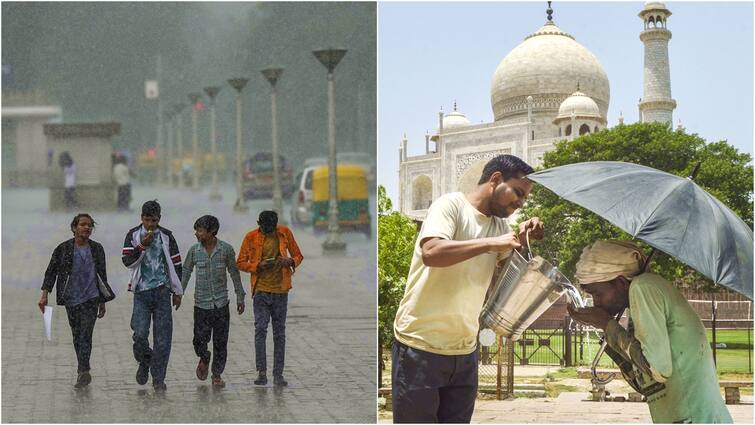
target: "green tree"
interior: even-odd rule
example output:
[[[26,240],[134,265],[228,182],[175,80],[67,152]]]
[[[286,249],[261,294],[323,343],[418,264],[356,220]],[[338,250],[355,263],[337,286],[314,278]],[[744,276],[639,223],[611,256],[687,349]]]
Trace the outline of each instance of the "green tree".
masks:
[[[753,222],[753,172],[750,155],[740,152],[725,141],[709,143],[695,134],[688,134],[681,130],[674,131],[664,124],[656,123],[638,123],[630,125],[619,125],[614,128],[579,137],[571,141],[559,141],[554,150],[544,154],[542,168],[549,168],[574,163],[592,161],[620,161],[640,164],[681,176],[689,176],[697,163],[702,163],[695,182],[729,207],[752,228]],[[558,263],[560,268],[568,276],[573,274],[582,248],[599,239],[632,239],[629,235],[598,216],[581,207],[563,200],[545,188],[535,184],[529,201],[522,211],[522,220],[538,215],[546,225],[546,236],[544,240],[533,244],[534,250]],[[654,259],[653,270],[678,285],[698,287],[708,290],[716,290],[708,279],[672,258],[659,252]],[[651,250],[645,244],[646,252]]]
[[[399,303],[403,296],[407,277],[417,234],[417,227],[412,220],[398,212],[391,210],[391,200],[387,197],[383,186],[378,187],[378,197],[379,212],[378,221],[378,270],[379,292],[378,298],[379,340],[381,347],[388,346],[393,342],[393,322]]]

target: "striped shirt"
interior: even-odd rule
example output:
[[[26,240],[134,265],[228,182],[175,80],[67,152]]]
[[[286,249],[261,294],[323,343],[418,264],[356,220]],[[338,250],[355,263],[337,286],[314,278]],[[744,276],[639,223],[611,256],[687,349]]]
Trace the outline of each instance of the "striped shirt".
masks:
[[[182,286],[185,291],[195,266],[197,270],[195,286],[195,305],[202,309],[212,309],[225,306],[229,303],[227,284],[227,273],[231,275],[236,295],[237,304],[243,304],[245,294],[235,260],[235,252],[231,245],[218,239],[215,247],[210,255],[200,243],[193,245],[188,251],[183,266]]]

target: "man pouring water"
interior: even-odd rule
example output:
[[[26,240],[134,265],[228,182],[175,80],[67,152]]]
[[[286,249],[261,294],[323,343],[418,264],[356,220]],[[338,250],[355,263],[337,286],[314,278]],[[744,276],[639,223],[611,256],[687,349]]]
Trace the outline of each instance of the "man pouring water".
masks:
[[[395,341],[392,354],[392,378],[393,418],[395,423],[470,422],[476,398],[478,379],[477,335],[479,330],[478,318],[497,263],[527,242],[525,236],[529,231],[529,239],[542,239],[544,227],[538,218],[532,218],[520,224],[517,234],[510,229],[505,219],[521,208],[533,185],[526,177],[533,169],[521,159],[511,155],[498,155],[485,165],[477,187],[469,193],[454,192],[439,197],[429,208],[416,243],[407,280],[405,293],[398,309],[394,323]]]

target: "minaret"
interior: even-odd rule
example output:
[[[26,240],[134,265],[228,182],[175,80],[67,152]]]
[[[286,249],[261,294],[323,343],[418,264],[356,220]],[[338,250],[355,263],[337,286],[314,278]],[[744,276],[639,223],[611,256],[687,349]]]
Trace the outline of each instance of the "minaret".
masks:
[[[667,18],[672,14],[663,3],[656,1],[650,1],[645,3],[643,10],[637,15],[644,21],[644,30],[640,35],[640,39],[644,44],[644,68],[643,97],[639,105],[641,122],[663,122],[673,125],[672,115],[677,103],[671,96],[668,43],[671,38],[671,33],[667,28]]]

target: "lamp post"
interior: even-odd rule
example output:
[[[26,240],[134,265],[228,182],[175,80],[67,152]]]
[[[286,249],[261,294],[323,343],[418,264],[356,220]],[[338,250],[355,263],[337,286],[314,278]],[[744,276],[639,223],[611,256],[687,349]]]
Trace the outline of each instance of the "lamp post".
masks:
[[[216,129],[215,123],[216,111],[215,98],[220,91],[220,87],[214,86],[203,88],[210,100],[210,117],[211,149],[213,166],[212,169],[212,186],[209,198],[212,200],[218,200],[223,199],[218,188],[217,152]]]
[[[163,107],[161,98],[158,93],[157,100],[157,129],[155,150],[156,154],[155,159],[155,183],[160,186],[163,182],[163,174],[162,165],[164,157],[165,157],[163,143]],[[162,64],[161,55],[158,54],[156,71],[158,86],[160,81]]]
[[[236,174],[237,200],[234,206],[234,211],[241,212],[248,212],[248,207],[244,199],[242,183],[242,160],[243,156],[242,143],[242,116],[241,109],[242,105],[241,94],[243,89],[249,80],[245,78],[234,78],[227,81],[237,91],[236,100]]]
[[[272,87],[271,98],[272,153],[274,181],[273,190],[273,208],[277,213],[280,224],[285,222],[283,211],[280,178],[280,169],[278,148],[277,105],[276,101],[277,93],[276,85],[284,70],[283,68],[269,68],[261,71]]]
[[[179,188],[184,188],[183,168],[183,164],[184,154],[183,149],[182,126],[182,112],[186,105],[182,103],[178,103],[173,106],[176,119],[175,124],[176,126],[175,133],[177,148],[177,154],[179,161],[178,180],[178,184]]]
[[[167,147],[166,151],[167,155],[164,156],[165,160],[163,162],[166,175],[166,180],[169,187],[173,187],[173,176],[171,164],[173,156],[173,139],[174,135],[173,128],[173,121],[174,113],[172,109],[168,107],[166,112],[164,114],[167,122],[166,129],[166,143]]]
[[[198,117],[197,105],[202,95],[199,93],[192,93],[188,95],[192,106],[192,188],[195,192],[199,190],[199,162],[198,139],[197,123]]]
[[[325,251],[342,251],[346,249],[346,243],[341,240],[338,222],[337,187],[337,169],[336,154],[335,131],[335,93],[334,70],[337,65],[346,54],[347,50],[330,48],[328,49],[313,51],[314,56],[327,68],[328,72],[327,76],[328,86],[328,136],[329,158],[329,206],[328,237],[322,246]]]

